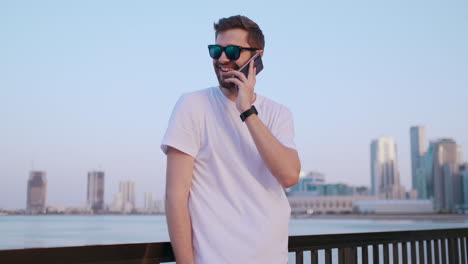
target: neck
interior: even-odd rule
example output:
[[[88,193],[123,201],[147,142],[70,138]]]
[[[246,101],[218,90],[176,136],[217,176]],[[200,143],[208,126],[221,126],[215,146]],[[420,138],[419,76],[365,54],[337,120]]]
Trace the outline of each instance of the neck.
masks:
[[[219,86],[221,90],[224,95],[225,96],[230,100],[234,102],[235,102],[236,99],[238,95],[238,89],[236,88],[229,89],[221,86]],[[253,95],[252,102],[251,101],[252,105],[255,101],[256,99],[256,93],[254,93]]]
[[[220,86],[220,88],[223,94],[230,100],[234,102],[236,100],[238,93],[238,89],[236,88],[229,89],[224,87]]]

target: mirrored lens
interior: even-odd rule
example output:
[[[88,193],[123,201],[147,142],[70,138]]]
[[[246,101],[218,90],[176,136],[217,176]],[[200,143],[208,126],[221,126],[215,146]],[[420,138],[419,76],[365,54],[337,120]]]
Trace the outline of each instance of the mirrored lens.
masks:
[[[226,57],[231,60],[236,60],[240,57],[240,53],[241,49],[239,47],[235,46],[229,46],[225,48]]]
[[[219,58],[221,55],[222,51],[222,47],[215,45],[210,45],[209,47],[208,45],[210,56],[211,58],[215,59],[219,59]]]

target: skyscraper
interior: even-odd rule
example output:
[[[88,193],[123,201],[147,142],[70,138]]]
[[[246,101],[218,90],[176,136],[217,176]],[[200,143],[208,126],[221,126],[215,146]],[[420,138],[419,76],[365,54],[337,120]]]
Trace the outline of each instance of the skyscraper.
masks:
[[[87,197],[87,206],[92,209],[93,213],[102,212],[104,209],[104,179],[105,175],[103,171],[89,171],[88,174]]]
[[[425,130],[423,126],[415,126],[410,128],[411,157],[412,173],[412,189],[417,190],[419,199],[427,199],[427,192],[426,175],[424,171],[424,155],[426,151],[425,134]]]
[[[30,174],[27,187],[27,201],[26,212],[29,214],[34,214],[45,213],[46,208],[46,204],[47,184],[46,173],[42,171],[31,171]]]
[[[455,206],[462,203],[462,194],[460,170],[460,166],[462,162],[461,149],[453,139],[441,139],[430,143],[433,145],[432,168],[431,175],[429,175],[433,181],[434,195],[434,206],[436,211],[451,212],[455,210]]]
[[[464,208],[468,209],[468,163],[466,163],[460,166],[460,172],[462,184],[462,203],[461,203]]]
[[[404,188],[400,184],[397,157],[397,148],[394,139],[390,137],[381,137],[371,142],[371,189],[372,187],[371,194],[383,199],[405,199],[406,195]]]
[[[425,176],[426,188],[426,195],[427,199],[433,199],[434,197],[434,172],[433,174],[434,166],[433,168],[434,160],[434,152],[436,148],[436,143],[434,142],[430,142],[427,150],[424,156],[424,160],[423,162],[424,166],[423,171]]]
[[[119,186],[119,190],[122,194],[123,204],[123,210],[125,213],[129,213],[133,211],[135,208],[135,183],[132,181],[121,181]]]
[[[155,210],[154,209],[155,205],[154,207],[153,193],[151,192],[146,192],[144,198],[144,209],[146,213],[150,213]]]

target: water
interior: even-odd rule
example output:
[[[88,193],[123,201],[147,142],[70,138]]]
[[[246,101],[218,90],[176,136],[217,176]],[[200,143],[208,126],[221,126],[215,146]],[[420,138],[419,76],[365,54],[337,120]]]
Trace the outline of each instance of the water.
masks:
[[[137,243],[150,242],[169,242],[165,216],[147,215],[133,215],[129,216],[119,215],[91,216],[48,215],[46,216],[0,216],[0,249],[11,249],[45,247],[77,246],[84,245]],[[438,229],[468,227],[468,220],[451,221],[415,220],[346,220],[344,215],[342,219],[290,219],[289,235],[304,235],[350,233],[407,230]],[[294,263],[294,254],[290,253],[289,263]]]

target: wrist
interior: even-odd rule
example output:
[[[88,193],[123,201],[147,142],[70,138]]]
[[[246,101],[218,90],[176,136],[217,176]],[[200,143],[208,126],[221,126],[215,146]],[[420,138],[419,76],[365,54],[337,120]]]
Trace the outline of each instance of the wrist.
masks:
[[[243,122],[245,122],[246,119],[252,116],[257,115],[258,115],[258,112],[254,105],[251,106],[251,107],[244,111],[240,114],[240,117]]]

